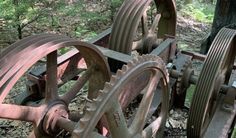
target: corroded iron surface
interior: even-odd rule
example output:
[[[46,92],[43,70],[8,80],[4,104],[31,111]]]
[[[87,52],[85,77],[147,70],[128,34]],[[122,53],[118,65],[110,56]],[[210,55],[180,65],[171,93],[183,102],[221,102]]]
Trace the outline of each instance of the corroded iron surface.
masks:
[[[224,84],[228,84],[229,79],[234,64],[234,60],[236,55],[236,50],[235,41],[236,31],[231,29],[223,28],[218,34],[213,42],[206,58],[201,72],[197,82],[195,91],[193,97],[189,113],[189,117],[187,127],[187,133],[188,137],[202,137],[204,134],[215,112],[217,103],[219,102],[219,95],[220,87]]]
[[[145,53],[149,53],[153,46],[156,42],[158,38],[163,38],[167,35],[170,36],[175,36],[176,22],[176,14],[175,5],[174,1],[170,0],[165,1],[159,0],[128,0],[123,3],[116,17],[113,25],[109,44],[109,48],[116,51],[128,54],[131,54],[131,50],[141,50]],[[151,25],[149,26],[148,16],[147,11],[150,5],[152,1],[156,9],[155,17],[154,17]],[[135,35],[136,37],[137,33],[138,26],[141,21],[142,29],[142,36],[139,40],[135,40]]]
[[[1,56],[0,61],[0,109],[1,111],[0,118],[32,122],[34,125],[34,130],[30,136],[38,137],[49,136],[55,136],[62,128],[72,133],[76,122],[70,119],[70,113],[68,107],[69,103],[74,99],[76,95],[86,82],[89,81],[89,87],[88,98],[92,99],[97,97],[97,91],[103,88],[106,81],[109,81],[110,73],[108,63],[100,51],[94,45],[63,36],[52,34],[43,34],[41,35],[31,36],[15,43],[8,48]],[[4,103],[4,100],[14,85],[27,71],[31,67],[38,61],[44,57],[47,57],[46,64],[46,80],[45,99],[38,106],[24,106]],[[74,46],[80,52],[86,63],[87,69],[85,72],[67,92],[63,96],[59,96],[58,91],[58,83],[57,79],[58,75],[57,64],[57,50],[67,46]]]
[[[99,96],[90,103],[87,106],[84,117],[81,118],[74,131],[73,134],[74,137],[86,138],[91,137],[101,137],[103,136],[94,130],[95,126],[104,114],[109,127],[109,135],[115,138],[126,137],[144,137],[149,138],[156,135],[159,131],[165,124],[167,117],[169,100],[168,79],[167,71],[164,63],[159,57],[147,55],[148,56],[143,56],[128,62],[128,64],[123,66],[122,69],[117,71],[116,75],[111,77],[110,82],[106,83],[104,89],[99,92]],[[162,100],[161,110],[159,116],[150,124],[144,128],[144,126],[146,123],[149,109],[152,102],[155,91],[158,86],[161,87],[161,102]],[[143,96],[133,120],[129,126],[126,122],[125,116],[122,109],[126,108],[131,102],[130,97],[127,96],[132,93],[137,93],[136,96],[131,99],[133,99],[138,96],[137,94],[143,94]],[[139,89],[135,89],[131,91],[126,90],[133,86],[140,87]],[[127,101],[128,98],[129,103],[124,104],[124,97]],[[144,79],[140,80],[140,78],[145,76],[149,76]],[[141,85],[144,81],[148,85]]]

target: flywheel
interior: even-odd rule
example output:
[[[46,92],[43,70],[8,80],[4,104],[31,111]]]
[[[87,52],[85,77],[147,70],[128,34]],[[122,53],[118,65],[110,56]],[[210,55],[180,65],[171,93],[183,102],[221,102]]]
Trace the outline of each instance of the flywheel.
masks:
[[[174,37],[176,28],[176,13],[175,2],[172,0],[126,0],[123,4],[119,10],[117,14],[113,25],[110,39],[109,44],[109,48],[113,50],[127,54],[131,54],[131,50],[136,50],[143,51],[140,53],[149,53],[151,49],[152,51],[153,45],[157,42],[157,38],[162,39],[167,35]],[[139,31],[139,27],[140,29],[142,31]]]
[[[110,72],[108,64],[106,60],[100,51],[96,47],[91,44],[86,43],[64,36],[52,34],[44,34],[40,35],[31,36],[15,43],[9,47],[6,51],[2,53],[0,60],[0,119],[6,119],[30,122],[34,125],[34,129],[28,137],[50,137],[55,136],[63,129],[69,132],[73,132],[73,127],[77,121],[70,120],[72,115],[68,107],[72,100],[76,98],[76,95],[85,84],[89,81],[88,99],[96,98],[98,90],[103,88],[106,81],[109,81],[110,77]],[[15,84],[23,77],[26,72],[42,58],[46,58],[46,79],[45,98],[39,104],[26,106],[18,105],[14,103],[6,101],[7,97]],[[86,71],[75,82],[63,95],[59,95],[58,90],[58,84],[57,57],[59,49],[68,46],[73,46],[79,50],[79,52],[85,60],[87,67]],[[16,95],[20,91],[13,91]],[[77,115],[79,119],[79,112]]]
[[[101,118],[105,116],[109,127],[109,135],[113,138],[121,138],[142,137],[147,138],[154,137],[165,124],[167,118],[169,101],[168,76],[165,64],[162,59],[156,56],[144,55],[145,56],[138,57],[131,61],[126,65],[123,66],[122,69],[117,71],[116,75],[111,77],[110,82],[106,83],[103,90],[99,90],[99,96],[88,104],[85,113],[84,117],[82,117],[77,125],[75,130],[73,134],[74,137],[85,138],[106,137],[96,131],[95,127],[98,122]],[[130,125],[127,120],[126,122],[127,117],[124,112],[127,107],[131,104],[132,100],[129,99],[127,104],[124,99],[129,98],[132,93],[138,93],[142,95],[142,99],[137,108],[137,109],[131,118],[133,118]],[[150,124],[146,125],[148,113],[151,104],[153,100],[154,94],[156,92],[161,92],[161,106],[159,114]],[[137,96],[132,99],[135,99],[139,95],[135,95]]]
[[[203,137],[204,134],[215,112],[218,96],[219,98],[220,87],[224,84],[228,84],[232,70],[235,59],[236,53],[236,30],[226,28],[222,28],[217,35],[214,40],[208,53],[203,66],[202,70],[198,79],[192,101],[189,113],[189,116],[187,124],[187,136],[190,138],[196,138]]]

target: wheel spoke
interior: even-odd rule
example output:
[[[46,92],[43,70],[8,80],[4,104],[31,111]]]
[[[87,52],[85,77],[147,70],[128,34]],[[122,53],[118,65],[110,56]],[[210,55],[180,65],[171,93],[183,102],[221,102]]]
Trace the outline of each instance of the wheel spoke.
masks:
[[[108,121],[109,129],[111,133],[111,136],[114,138],[126,137],[130,134],[128,134],[128,130],[125,118],[121,108],[120,102],[119,104],[118,99],[116,99],[113,103],[113,104],[110,110],[107,111],[105,115],[106,115]]]
[[[42,113],[42,108],[38,107],[23,106],[10,104],[1,104],[0,107],[0,118],[15,120],[27,121],[28,122],[36,122],[39,117],[40,119],[41,111]]]
[[[142,134],[144,138],[145,137],[152,137],[152,135],[156,133],[160,127],[160,126],[163,122],[163,116],[158,117],[155,121],[154,121],[146,128],[145,129]]]
[[[57,77],[57,51],[53,51],[53,52],[47,55],[47,70],[46,74],[47,72],[46,89],[46,93],[45,98],[46,96],[46,101],[53,100],[58,98],[58,94]]]
[[[162,77],[160,80],[161,87],[162,88],[157,91],[162,93],[162,94],[158,96],[161,96],[161,111],[158,117],[158,118],[155,119],[151,124],[146,127],[142,133],[142,136],[145,137],[152,137],[154,133],[155,135],[159,129],[164,125],[165,125],[165,122],[168,111],[168,88],[166,89],[164,88],[168,87],[165,83],[164,79]],[[158,103],[157,106],[159,105]]]
[[[72,100],[74,99],[76,95],[85,84],[88,80],[94,70],[94,66],[92,66],[88,69],[87,70],[80,78],[79,76],[79,78],[69,91],[64,95],[62,97],[63,101],[67,104],[69,104],[71,101]]]
[[[146,36],[148,33],[148,22],[147,15],[147,11],[145,10],[141,19],[142,25],[142,32],[143,36]]]
[[[130,129],[130,131],[132,135],[136,135],[137,133],[141,133],[145,124],[146,119],[148,114],[148,111],[152,102],[152,101],[154,94],[155,89],[157,86],[157,81],[159,80],[159,76],[157,77],[153,77],[155,78],[150,79],[150,81],[149,83],[145,89],[146,89],[146,93],[145,93],[141,102],[139,106],[138,110],[132,123],[129,129]]]
[[[156,28],[157,28],[157,26],[161,17],[161,14],[157,14],[155,17],[151,27],[150,30],[151,33],[154,33]]]

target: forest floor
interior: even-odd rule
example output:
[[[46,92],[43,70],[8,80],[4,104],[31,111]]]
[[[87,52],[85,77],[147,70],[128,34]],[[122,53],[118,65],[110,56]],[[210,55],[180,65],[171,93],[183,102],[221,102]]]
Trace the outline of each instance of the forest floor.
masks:
[[[184,50],[199,52],[200,50],[200,46],[202,41],[205,37],[210,31],[210,24],[199,22],[188,16],[184,16],[182,13],[178,12],[177,27],[177,42],[179,49]],[[28,133],[31,131],[32,127],[30,123],[21,122],[19,121],[12,121],[0,120],[0,137],[12,138],[17,137],[27,137]],[[175,132],[177,133],[175,134],[181,136],[185,137],[185,132],[183,132],[183,134],[178,134],[182,132],[182,131],[186,129],[187,113],[187,111],[179,110],[171,110],[170,113],[170,117],[168,120],[167,127],[177,128],[176,130],[180,129],[181,131]],[[58,30],[54,30],[46,31],[47,32],[58,32],[62,34],[68,34],[73,37],[73,35],[69,34],[71,29],[72,30],[75,28],[68,28],[68,23],[70,23],[78,19],[72,18],[74,19],[64,19],[65,21]],[[32,34],[37,33],[40,28],[35,27],[33,24],[30,27],[26,28],[27,32],[27,33]],[[25,81],[20,81],[18,85],[15,87],[13,91],[24,91],[25,87],[24,85]],[[99,28],[99,30],[92,30],[94,31],[101,32],[107,28],[111,25],[111,21],[110,23],[100,25],[102,26],[97,27],[93,27],[95,28]],[[85,98],[83,95],[79,98],[83,101],[79,103],[74,102],[73,104],[72,102],[71,108],[78,108],[77,106],[82,103]],[[10,103],[16,96],[16,95],[12,94],[8,100]],[[86,35],[86,34],[80,39],[84,40]],[[46,30],[42,30],[39,32],[43,32]],[[169,137],[173,137],[168,133]],[[36,30],[37,31],[32,31],[32,30]]]

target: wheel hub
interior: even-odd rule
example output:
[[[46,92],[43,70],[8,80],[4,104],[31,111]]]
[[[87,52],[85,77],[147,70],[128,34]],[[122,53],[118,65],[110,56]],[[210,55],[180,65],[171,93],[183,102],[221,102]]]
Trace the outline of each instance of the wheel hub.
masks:
[[[50,135],[59,133],[62,129],[59,129],[61,128],[57,126],[57,120],[60,118],[64,118],[68,119],[69,115],[68,116],[69,111],[66,105],[60,102],[60,103],[55,104],[50,107],[43,118],[42,123],[42,125],[43,131]]]
[[[155,43],[157,39],[157,38],[156,34],[148,34],[148,36],[144,39],[143,54],[150,53],[152,49],[152,48]]]

